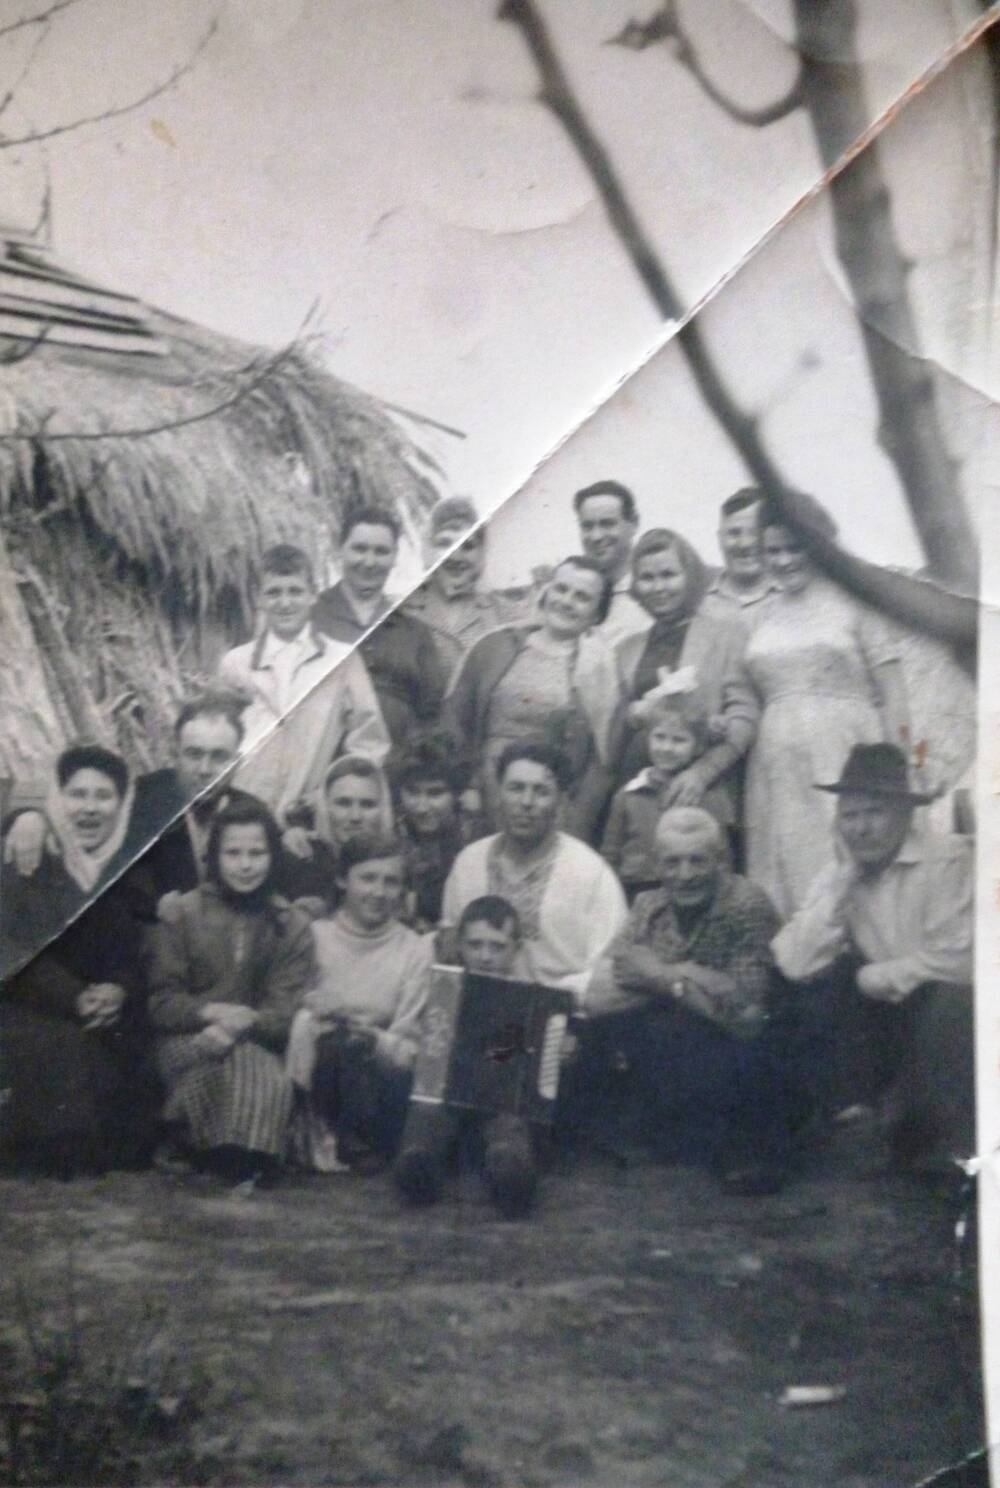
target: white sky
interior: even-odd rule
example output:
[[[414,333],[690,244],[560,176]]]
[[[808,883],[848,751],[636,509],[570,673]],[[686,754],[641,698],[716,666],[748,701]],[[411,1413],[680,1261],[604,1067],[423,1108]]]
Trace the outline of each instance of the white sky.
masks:
[[[491,511],[664,334],[559,127],[533,99],[534,75],[516,31],[495,21],[496,0],[222,0],[219,32],[189,78],[146,109],[49,144],[57,253],[100,279],[216,329],[269,345],[287,341],[317,299],[325,364],[353,383],[467,431],[466,441],[434,440],[435,453],[446,453],[454,486]],[[602,44],[630,17],[652,12],[651,0],[541,0],[561,53],[687,303],[697,300],[814,181],[819,167],[807,119],[799,112],[763,131],[737,126],[709,102],[662,46],[638,53]],[[860,550],[879,561],[919,561],[895,480],[878,450],[868,380],[820,209],[737,278],[710,310],[712,342],[724,371],[795,478],[829,503]],[[633,482],[646,509],[669,499],[672,521],[709,551],[715,506],[743,474],[692,395],[673,350],[629,391],[628,418],[605,412],[536,484],[535,514],[518,518],[534,536],[529,560],[555,557],[575,544],[567,502],[574,486],[606,474]],[[985,229],[973,213],[975,152],[956,120],[976,81],[974,64],[964,64],[892,126],[884,151],[925,335],[936,355],[956,360],[970,341],[966,265]],[[56,22],[18,99],[21,118],[42,126],[133,97],[183,57],[217,8],[206,0],[83,1]],[[793,77],[788,0],[689,0],[681,6],[715,79],[750,106],[773,100]],[[885,107],[978,9],[970,0],[861,0],[870,109]],[[6,155],[7,178],[30,204],[39,161]],[[529,561],[526,549],[504,558],[494,543],[496,578],[519,578]]]

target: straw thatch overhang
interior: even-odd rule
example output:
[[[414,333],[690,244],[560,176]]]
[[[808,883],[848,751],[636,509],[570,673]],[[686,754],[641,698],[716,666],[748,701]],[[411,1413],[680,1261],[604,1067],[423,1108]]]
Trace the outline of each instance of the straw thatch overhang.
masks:
[[[104,345],[66,344],[27,323],[21,335],[11,334],[9,318],[0,319],[0,536],[8,582],[0,606],[7,628],[16,619],[21,649],[33,642],[38,656],[21,658],[25,676],[40,665],[49,694],[38,702],[42,736],[92,733],[118,742],[140,764],[162,756],[161,738],[181,689],[210,674],[222,647],[248,633],[251,567],[263,548],[277,540],[299,541],[321,562],[334,550],[339,517],[352,499],[392,505],[411,531],[435,498],[435,489],[420,468],[421,454],[375,401],[319,370],[300,349],[269,354],[142,306],[139,326],[123,330],[122,351],[103,328]],[[0,768],[25,752],[14,723],[0,726]]]

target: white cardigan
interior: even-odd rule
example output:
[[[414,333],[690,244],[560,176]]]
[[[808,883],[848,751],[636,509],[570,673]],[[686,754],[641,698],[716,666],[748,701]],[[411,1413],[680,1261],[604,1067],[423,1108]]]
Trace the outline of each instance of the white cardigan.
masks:
[[[582,1011],[589,980],[603,952],[626,923],[627,909],[624,893],[617,877],[604,860],[586,844],[567,833],[559,832],[556,857],[541,903],[539,938],[523,943],[513,972],[516,977],[572,992]],[[499,834],[472,843],[457,856],[445,886],[442,913],[442,927],[456,928],[464,908],[473,900],[491,892],[488,875],[488,855]]]

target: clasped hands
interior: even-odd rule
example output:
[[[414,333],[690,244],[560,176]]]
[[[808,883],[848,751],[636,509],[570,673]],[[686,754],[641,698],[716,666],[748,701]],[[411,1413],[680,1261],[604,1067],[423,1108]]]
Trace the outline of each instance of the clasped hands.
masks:
[[[650,948],[626,943],[613,952],[612,961],[616,982],[628,989],[660,997],[669,989],[672,996],[679,999],[683,993],[679,990],[692,969],[689,962],[665,964]]]
[[[241,1004],[225,1002],[209,1002],[200,1009],[204,1026],[198,1037],[204,1049],[220,1058],[227,1054],[241,1039],[247,1036],[256,1023],[258,1015],[254,1010]]]

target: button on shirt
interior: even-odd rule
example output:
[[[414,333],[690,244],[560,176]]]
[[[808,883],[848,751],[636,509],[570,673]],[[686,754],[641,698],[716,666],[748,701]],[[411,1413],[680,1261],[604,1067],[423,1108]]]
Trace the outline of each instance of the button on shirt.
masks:
[[[801,908],[775,938],[772,948],[781,971],[792,980],[803,981],[821,973],[842,955],[856,949],[868,963],[878,967],[880,984],[903,998],[923,983],[971,984],[973,944],[973,863],[971,843],[965,837],[921,835],[911,831],[894,861],[871,881],[857,878],[846,864],[832,863],[816,877]]]

